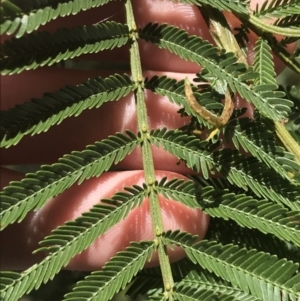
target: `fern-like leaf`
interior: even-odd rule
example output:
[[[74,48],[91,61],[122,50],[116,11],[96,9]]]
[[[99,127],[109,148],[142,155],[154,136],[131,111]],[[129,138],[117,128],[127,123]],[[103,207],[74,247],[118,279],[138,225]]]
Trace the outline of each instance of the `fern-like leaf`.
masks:
[[[237,59],[233,53],[223,53],[219,54],[219,50],[209,43],[196,36],[190,36],[184,31],[173,26],[153,24],[150,23],[140,31],[140,37],[155,44],[161,48],[167,49],[171,52],[176,54],[188,61],[194,62],[206,68],[203,72],[207,72],[215,77],[219,80],[223,80],[227,82],[232,91],[236,91],[249,102],[252,102],[262,115],[274,120],[280,120],[287,117],[292,105],[291,101],[282,98],[283,95],[279,92],[274,94],[274,86],[262,85],[251,87],[245,81],[256,78],[257,74],[250,68],[247,69],[245,65],[237,62]]]
[[[46,131],[52,126],[60,123],[66,118],[80,115],[83,110],[100,107],[104,102],[116,100],[127,95],[132,91],[134,87],[131,80],[127,74],[123,75],[115,74],[104,79],[97,77],[77,86],[67,86],[53,93],[47,93],[40,99],[34,99],[30,102],[26,102],[7,111],[0,111],[0,147],[8,147],[17,144],[24,136],[29,134],[34,135]]]
[[[228,189],[220,190],[212,186],[201,187],[192,181],[186,181],[175,179],[166,183],[164,178],[158,185],[157,190],[166,197],[182,203],[192,208],[200,208],[213,217],[220,217],[226,220],[229,219],[233,220],[243,227],[258,229],[263,233],[271,233],[283,240],[289,241],[300,247],[300,212],[291,211],[278,204],[274,204],[265,200],[257,200],[248,195],[229,193]]]
[[[43,165],[40,170],[33,174],[29,172],[23,180],[11,182],[1,193],[0,215],[1,219],[1,229],[4,229],[7,225],[16,221],[21,221],[30,210],[35,210],[41,207],[48,199],[61,193],[70,187],[76,182],[80,183],[85,180],[95,176],[99,176],[102,172],[107,171],[113,164],[117,164],[137,146],[139,142],[136,136],[127,130],[127,135],[119,133],[115,135],[89,146],[82,152],[75,151],[59,159],[58,163],[51,165]]]
[[[40,1],[34,0],[19,1],[13,0],[6,0],[1,2],[0,7],[0,29],[1,27],[0,33],[1,35],[5,33],[9,35],[15,34],[18,39],[26,33],[30,33],[36,30],[41,26],[59,17],[64,17],[70,15],[76,15],[81,11],[86,10],[106,4],[113,0],[96,0],[92,1],[72,0],[65,1],[49,0]]]
[[[261,5],[261,7],[256,7],[255,15],[261,17],[263,16],[267,18],[281,18],[291,16],[297,14],[299,14],[300,10],[300,4],[298,0],[265,0]]]
[[[207,0],[180,0],[180,2],[190,4],[194,4],[199,6],[206,5],[210,5],[221,11],[227,11],[239,13],[243,14],[247,14],[248,12],[248,5],[247,1],[236,1],[220,0],[212,1],[214,2]]]
[[[204,125],[209,128],[213,127],[209,122],[205,120],[194,111],[190,107],[186,100],[184,89],[184,80],[178,81],[178,82],[174,79],[164,76],[159,77],[155,76],[150,79],[145,79],[145,88],[150,90],[156,94],[163,96],[167,96],[170,101],[175,104],[183,106],[186,114],[195,116],[199,123]],[[215,92],[210,89],[202,89],[201,93],[195,91],[195,87],[191,86],[194,91],[194,95],[201,105],[205,107],[206,109],[215,113],[221,113],[224,106],[221,102],[221,98],[217,96]]]
[[[205,210],[210,216],[221,217],[225,219],[230,218],[236,221],[240,226],[251,228],[255,228],[259,230],[263,233],[271,233],[283,240],[293,242],[296,246],[300,247],[300,212],[290,211],[278,204],[273,204],[267,201],[259,200],[259,201],[247,196],[239,195],[231,199],[228,195],[226,200],[222,201],[219,206],[208,208]]]
[[[224,295],[223,293],[217,293],[207,290],[195,287],[191,287],[187,284],[189,283],[185,283],[174,287],[172,295],[175,297],[175,300],[182,301],[196,301],[200,300],[215,301],[221,301],[225,300],[224,297],[228,300],[228,295]],[[234,299],[229,299],[230,301]]]
[[[230,283],[218,277],[214,274],[198,266],[197,267],[192,263],[186,259],[185,259],[177,263],[179,264],[174,264],[172,271],[180,270],[181,280],[175,284],[178,286],[183,286],[187,285],[191,287],[199,288],[214,292],[220,295],[224,294],[225,300],[242,301],[259,301],[256,297],[247,294],[237,287],[231,287]]]
[[[76,285],[72,292],[67,294],[64,300],[67,301],[77,300],[88,301],[94,301],[98,300],[105,301],[110,300],[120,289],[124,289],[125,287],[145,264],[146,260],[151,258],[155,247],[154,242],[142,242],[138,243],[134,242],[124,251],[121,251],[106,264],[101,271],[94,272]]]
[[[212,273],[198,266],[196,266],[186,258],[171,265],[172,273],[175,283],[174,291],[176,296],[177,291],[182,289],[183,287],[187,287],[201,290],[205,290],[211,293],[213,292],[226,300],[241,301],[260,301],[255,297],[243,292],[240,288],[231,286],[230,283],[224,280]],[[162,287],[161,272],[159,268],[152,268],[150,269],[145,269],[138,274],[135,280],[135,286],[130,287],[127,293],[134,300],[138,299],[138,295],[146,295],[150,299],[158,295],[158,296],[162,294]],[[216,298],[215,300],[220,300]]]
[[[205,287],[199,287],[199,284],[197,283],[190,282],[186,280],[176,285],[173,290],[173,295],[175,298],[175,300],[182,301],[197,301],[201,300],[210,301],[251,301],[258,301],[258,299],[242,292],[237,292],[232,288],[228,290],[223,289],[222,291],[210,290]]]
[[[236,151],[233,151],[229,149],[225,149],[214,153],[214,160],[219,168],[218,169],[225,178],[231,183],[247,191],[250,188],[253,193],[259,198],[263,197],[279,204],[284,204],[293,210],[298,211],[300,210],[300,186],[294,186],[288,181],[284,180],[265,165],[260,163],[255,157],[244,157]]]
[[[265,234],[260,231],[256,229],[251,229],[242,227],[238,225],[235,221],[231,220],[226,220],[219,218],[215,218],[210,221],[209,229],[206,235],[206,239],[215,240],[223,244],[233,243],[239,245],[240,247],[253,248],[257,249],[259,251],[263,251],[268,253],[275,254],[280,258],[285,258],[293,261],[300,264],[300,260],[299,256],[300,252],[300,248],[293,245],[287,242],[279,239],[274,235]]]
[[[74,58],[86,53],[96,53],[107,49],[111,49],[125,45],[128,41],[129,37],[129,30],[127,25],[111,21],[107,21],[102,23],[89,26],[81,26],[73,28],[60,28],[53,34],[46,32],[40,32],[23,37],[19,39],[14,38],[6,41],[1,45],[0,60],[0,70],[2,75],[9,74],[20,73],[25,70],[35,69],[40,66],[50,66],[61,61]]]
[[[186,233],[181,233],[178,231],[172,232],[170,231],[165,234],[164,239],[165,243],[170,244],[175,244],[182,247],[185,251],[187,255],[193,262],[214,273],[220,277],[232,283],[233,286],[240,287],[245,293],[249,293],[263,301],[282,301],[282,296],[285,296],[285,300],[297,300],[300,296],[299,279],[300,281],[299,265],[285,259],[280,259],[267,253],[259,252],[254,249],[248,250],[232,244],[222,245],[214,241],[204,240],[199,242],[194,245],[190,244],[191,236]]]
[[[258,72],[259,76],[255,79],[254,83],[257,85],[270,84],[277,85],[276,80],[276,72],[275,74],[273,59],[271,51],[272,51],[271,47],[268,44],[263,38],[259,38],[256,42],[254,50],[255,54],[255,55],[253,63],[254,70]]]
[[[285,151],[283,147],[279,146],[276,142],[276,138],[270,128],[264,123],[257,119],[255,121],[245,118],[233,120],[226,128],[225,131],[225,137],[229,137],[237,149],[241,148],[250,153],[260,161],[265,163],[270,168],[277,172],[282,177],[291,182],[294,182],[289,173],[299,173],[300,167],[298,163],[294,159],[294,155]]]
[[[216,170],[222,174],[229,182],[247,191],[250,188],[259,198],[263,197],[277,203],[286,205],[294,210],[300,210],[300,187],[285,181],[279,176],[266,166],[260,163],[256,158],[243,156],[236,151],[228,149],[223,149],[212,154],[205,148],[207,141],[201,141],[195,137],[189,136],[178,130],[169,130],[163,129],[161,130],[151,131],[151,138],[154,145],[161,146],[170,153],[185,161],[187,166],[202,174],[206,180],[209,176],[209,172],[212,173]]]
[[[209,172],[214,172],[214,165],[212,157],[210,153],[206,148],[209,142],[205,141],[201,141],[194,136],[189,136],[183,132],[179,130],[172,130],[168,131],[165,127],[164,129],[152,130],[151,133],[152,142],[157,146],[162,146],[166,150],[172,154],[177,156],[177,158],[185,160],[188,167],[192,168],[198,172],[202,172],[205,179],[209,179]]]
[[[300,28],[300,9],[298,13],[298,14],[293,15],[285,17],[286,18],[277,19],[274,23],[274,25],[282,27]],[[290,42],[294,40],[294,41],[298,41],[299,39],[299,37],[298,36],[298,40],[296,36],[293,40],[292,37],[287,37],[284,39],[286,39]]]
[[[264,123],[257,121],[253,121],[249,119],[244,118],[232,121],[225,128],[225,137],[229,137],[233,142],[237,150],[241,147],[266,164],[277,172],[284,178],[292,182],[292,180],[288,173],[289,172],[295,172],[300,170],[300,166],[294,160],[292,154],[285,152],[283,148],[276,144],[274,137]],[[146,79],[145,84],[145,88],[149,89],[155,93],[162,96],[167,96],[171,102],[175,103],[183,106],[185,111],[188,115],[192,115],[196,117],[199,123],[211,128],[212,126],[198,115],[195,111],[190,108],[186,101],[186,97],[184,93],[184,82],[182,81],[177,82],[176,80],[164,76],[160,77],[155,76],[149,80]],[[205,90],[194,94],[200,104],[209,110],[214,110],[221,113],[223,106],[218,100],[219,100],[212,91],[207,91]]]
[[[45,251],[50,253],[47,257],[38,264],[34,265],[27,270],[21,273],[5,274],[4,282],[2,282],[2,301],[17,301],[20,297],[29,292],[33,289],[37,289],[42,283],[52,279],[57,272],[69,262],[72,257],[86,249],[93,241],[117,223],[126,217],[131,210],[141,204],[147,193],[145,189],[134,185],[134,188],[128,189],[130,192],[122,192],[118,193],[110,200],[102,200],[102,204],[97,204],[88,212],[82,214],[82,216],[73,221],[66,222],[65,225],[59,227],[53,231],[51,235],[47,237],[40,243],[41,248],[36,251]],[[139,265],[146,260],[147,256],[139,259]],[[139,268],[143,267],[138,265]]]

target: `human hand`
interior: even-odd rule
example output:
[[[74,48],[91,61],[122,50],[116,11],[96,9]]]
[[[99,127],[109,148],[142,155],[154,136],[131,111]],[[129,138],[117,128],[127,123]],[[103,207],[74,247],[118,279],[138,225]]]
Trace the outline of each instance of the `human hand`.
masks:
[[[119,170],[108,172],[97,178],[92,178],[79,186],[75,186],[48,202],[44,207],[34,213],[30,213],[22,223],[12,225],[2,232],[0,238],[5,249],[1,250],[3,269],[24,269],[41,259],[41,254],[32,255],[32,251],[38,247],[38,242],[58,226],[77,217],[103,198],[108,198],[124,187],[144,183],[140,151],[136,150],[118,165]],[[97,110],[86,111],[76,118],[66,119],[60,127],[54,126],[47,133],[25,138],[16,146],[1,152],[2,165],[29,165],[56,162],[59,157],[74,150],[82,150],[86,145],[105,138],[110,134],[127,129],[137,132],[134,97],[130,95],[117,102],[107,103]],[[148,203],[146,201],[142,206],[132,211],[128,217],[99,238],[90,248],[70,261],[68,268],[76,270],[93,270],[101,268],[116,252],[124,249],[132,241],[153,239]],[[79,84],[87,79],[98,75],[105,77],[119,70],[105,71],[90,71],[68,70],[48,67],[21,73],[20,75],[6,76],[2,77],[2,109],[8,109],[33,97],[38,98],[46,91],[54,91],[67,84]],[[209,34],[197,8],[168,1],[136,1],[134,6],[138,25],[142,27],[149,22],[166,22],[187,29],[190,34],[196,34],[210,40]],[[155,74],[163,74],[180,79],[187,76],[191,77],[200,70],[198,66],[184,61],[178,57],[145,42],[140,42],[140,48],[145,77],[150,77]],[[160,197],[165,230],[178,229],[199,235],[199,239],[204,237],[210,219],[200,211],[188,208],[176,202],[167,201]],[[150,128],[177,128],[187,123],[190,118],[181,118],[177,113],[178,107],[170,103],[167,99],[146,91]],[[57,27],[96,23],[116,13],[113,19],[122,21],[123,12],[119,10],[120,4],[113,2],[103,7],[50,23],[42,29],[54,31]],[[178,160],[160,149],[153,148],[154,161],[158,180],[166,175],[170,179],[190,172],[183,164],[177,165]],[[119,62],[128,62],[128,49],[123,48],[94,55],[86,55],[85,60],[96,60],[100,56],[109,62],[114,62],[117,57]],[[1,176],[2,187],[12,180],[18,180],[22,178],[21,174],[3,169]],[[169,252],[171,260],[177,260],[184,256],[183,250],[177,248]],[[150,264],[158,265],[156,256]],[[19,89],[15,88],[17,82]]]

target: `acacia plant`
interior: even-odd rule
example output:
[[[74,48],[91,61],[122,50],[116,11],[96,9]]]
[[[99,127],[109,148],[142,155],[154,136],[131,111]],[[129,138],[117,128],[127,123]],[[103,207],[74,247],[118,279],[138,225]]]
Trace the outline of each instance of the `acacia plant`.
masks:
[[[42,240],[37,251],[46,253],[42,260],[23,271],[1,271],[1,301],[14,301],[51,280],[66,266],[73,257],[89,247],[98,237],[123,219],[147,197],[149,201],[155,239],[148,241],[136,241],[108,261],[102,269],[89,274],[80,281],[65,295],[64,300],[109,300],[130,283],[128,293],[133,300],[141,294],[152,300],[262,300],[267,301],[300,300],[300,197],[299,174],[300,153],[298,136],[300,99],[296,87],[280,87],[276,82],[273,53],[299,76],[298,50],[290,54],[285,47],[300,38],[300,0],[267,0],[254,11],[250,10],[248,1],[208,0],[179,0],[184,3],[197,5],[204,17],[213,39],[212,43],[169,24],[147,24],[141,28],[137,28],[131,0],[119,1],[118,5],[125,10],[126,22],[120,23],[108,19],[93,25],[59,29],[54,32],[46,32],[40,27],[59,17],[80,14],[84,11],[107,5],[108,0],[2,0],[1,5],[1,36],[13,35],[1,44],[1,74],[7,76],[38,68],[76,59],[84,54],[97,53],[119,47],[128,47],[130,62],[129,74],[113,73],[104,78],[91,78],[76,86],[62,84],[61,90],[28,101],[1,113],[1,147],[12,149],[27,135],[39,135],[70,117],[77,116],[88,109],[99,108],[106,102],[117,102],[130,93],[134,93],[137,116],[138,132],[126,131],[116,133],[81,150],[66,154],[54,164],[41,166],[37,172],[28,174],[20,181],[12,181],[1,193],[1,230],[23,220],[27,214],[44,206],[49,199],[90,178],[99,176],[127,157],[135,148],[139,148],[142,154],[145,182],[142,186],[135,185],[115,194],[111,199],[105,199],[79,217],[60,226]],[[144,40],[201,66],[194,83],[157,75],[147,78],[143,78],[138,39]],[[192,208],[199,208],[212,217],[206,238],[199,241],[195,235],[179,231],[163,231],[158,194]],[[178,129],[150,128],[145,101],[146,89],[165,97],[182,108],[178,112],[182,117],[190,116],[190,124]],[[193,172],[189,179],[156,180],[151,146],[158,146],[178,158],[178,164],[184,164]],[[253,63],[249,66],[245,58],[249,29],[258,35]],[[166,247],[178,246],[186,252],[186,259],[170,264]],[[232,12],[243,24],[233,32],[223,15],[224,10]],[[233,107],[238,94],[254,107],[253,115],[245,114],[246,108]],[[156,252],[158,253],[160,268],[144,268],[145,263]],[[289,132],[284,124],[290,119]],[[195,82],[201,82],[197,88]]]

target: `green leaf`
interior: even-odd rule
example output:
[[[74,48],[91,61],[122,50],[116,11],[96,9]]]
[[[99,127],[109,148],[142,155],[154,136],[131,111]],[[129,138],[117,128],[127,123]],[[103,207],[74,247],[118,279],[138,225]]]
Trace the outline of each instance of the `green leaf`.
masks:
[[[276,79],[276,73],[275,73],[271,47],[268,44],[263,38],[260,38],[256,41],[254,50],[255,54],[253,65],[254,70],[259,74],[258,78],[255,79],[254,83],[257,85],[270,84],[274,84],[272,85],[277,86]]]
[[[99,300],[99,296],[101,296],[101,301],[106,301],[111,299],[120,289],[124,289],[125,287],[139,271],[143,268],[146,261],[151,258],[155,247],[154,242],[132,242],[125,250],[120,252],[115,256],[105,265],[101,271],[97,271],[88,276],[82,281],[78,282],[72,292],[67,294],[64,299],[66,301],[76,300],[91,301]]]
[[[233,53],[223,53],[219,54],[219,50],[209,43],[196,36],[190,36],[184,31],[173,26],[153,24],[150,23],[140,31],[140,37],[155,44],[160,48],[167,49],[171,52],[176,54],[188,61],[194,62],[206,68],[206,71],[215,77],[219,80],[226,80],[229,86],[233,92],[237,92],[248,101],[254,104],[256,108],[260,111],[262,115],[274,120],[280,120],[286,118],[291,110],[292,102],[283,98],[281,93],[273,93],[274,86],[264,85],[260,85],[253,88],[246,83],[249,79],[255,79],[257,75],[251,68],[247,68],[244,64],[236,63],[237,59]]]
[[[205,237],[210,240],[215,240],[223,244],[233,243],[237,244],[241,247],[245,247],[250,249],[253,248],[257,249],[259,251],[263,251],[268,253],[275,254],[280,258],[285,258],[293,261],[300,264],[300,260],[299,256],[300,252],[300,248],[293,245],[285,241],[278,239],[275,235],[265,234],[260,231],[256,229],[251,229],[242,227],[238,225],[235,221],[231,220],[226,220],[218,218],[211,219],[208,231]]]
[[[300,4],[298,0],[265,0],[261,5],[260,7],[256,7],[255,15],[261,17],[271,18],[273,17],[277,18],[281,18],[297,14],[299,14],[300,8]]]
[[[287,127],[296,141],[299,130],[299,98],[294,89],[286,88],[286,96],[276,83],[272,52],[299,74],[298,50],[290,54],[285,46],[299,39],[300,29],[299,0],[267,0],[252,14],[249,0],[174,0],[195,7],[232,12],[241,22],[245,52],[249,44],[246,36],[249,28],[258,35],[253,66],[242,65],[234,53],[229,53],[196,36],[189,36],[185,31],[166,24],[156,25],[149,24],[138,31],[135,19],[148,8],[134,0],[119,1],[96,9],[110,0],[2,0],[0,4],[0,34],[6,35],[0,49],[0,69],[5,76],[40,67],[58,64],[62,67],[112,71],[120,67],[119,56],[111,61],[80,61],[83,55],[124,46],[132,76],[111,75],[104,79],[98,78],[89,80],[78,86],[67,86],[53,93],[47,93],[40,99],[34,99],[2,113],[0,117],[0,146],[9,147],[18,143],[26,135],[34,135],[46,131],[53,125],[58,125],[66,118],[78,115],[86,109],[98,108],[105,102],[119,99],[134,91],[138,126],[138,136],[131,132],[117,133],[80,151],[75,151],[62,157],[56,164],[43,166],[35,173],[27,174],[22,181],[11,182],[1,193],[0,211],[1,229],[16,223],[45,204],[47,200],[92,177],[96,177],[113,167],[138,146],[141,150],[146,182],[142,187],[134,185],[116,193],[110,200],[105,199],[73,221],[69,221],[57,228],[40,243],[38,251],[46,253],[42,260],[21,272],[0,272],[0,299],[6,301],[19,301],[27,292],[39,299],[63,300],[55,286],[61,278],[56,276],[70,260],[88,247],[102,234],[109,235],[108,231],[149,197],[153,228],[156,236],[153,242],[136,242],[110,260],[102,270],[93,272],[83,280],[83,273],[74,272],[82,280],[76,285],[72,273],[68,273],[67,301],[110,300],[122,289],[126,288],[133,299],[140,299],[139,294],[146,294],[145,298],[150,301],[182,300],[221,301],[300,301],[300,180],[299,164],[291,153],[285,150],[277,139],[274,126],[288,119]],[[196,101],[217,117],[222,114],[224,98],[224,88],[228,89],[234,99],[239,94],[254,106],[253,120],[242,117],[246,109],[234,109],[228,123],[209,141],[201,141],[210,133],[213,126],[190,108],[186,100],[183,81],[178,81],[154,72],[152,78],[143,80],[142,70],[147,70],[147,59],[139,50],[138,42],[140,38],[198,65],[202,70],[194,81],[202,84],[192,86]],[[161,195],[195,209],[201,209],[211,217],[208,231],[202,243],[196,236],[178,231],[163,233],[160,203],[158,199]],[[145,89],[166,97],[180,107],[178,114],[185,118],[181,130],[150,129],[145,100]],[[192,181],[179,179],[156,181],[152,146],[163,148],[168,154],[177,156],[179,168],[187,166],[190,170]],[[187,252],[188,257],[170,265],[166,249],[175,245]],[[160,267],[144,269],[146,261],[155,251],[159,253]],[[58,25],[77,19],[77,28],[62,28]],[[20,84],[13,76],[10,88],[18,90]],[[121,20],[121,23],[105,22],[110,18]],[[45,23],[50,32],[38,30]],[[210,12],[206,17],[207,24],[214,17]],[[95,21],[84,19],[90,12]],[[29,84],[28,89],[41,81],[50,79],[42,78],[38,82]],[[280,33],[283,38],[278,42],[274,36]],[[13,154],[13,150],[5,150],[8,156]],[[52,25],[59,28],[54,34]],[[265,23],[271,17],[273,24]],[[289,80],[297,80],[294,74]],[[87,15],[81,12],[90,10]]]
[[[300,27],[300,14],[298,10],[298,14],[296,14],[284,17],[284,18],[277,19],[274,23],[274,25],[282,27],[292,28],[299,29]],[[297,42],[299,39],[299,35],[298,37],[291,38],[293,37],[285,37],[284,41],[282,41],[283,45],[286,43],[288,43]]]
[[[42,283],[52,279],[57,272],[63,267],[67,265],[71,258],[80,253],[93,243],[98,237],[127,216],[132,209],[140,205],[145,197],[147,192],[142,188],[135,186],[129,193],[119,192],[110,200],[102,200],[103,204],[96,205],[88,212],[84,213],[74,221],[67,222],[53,231],[51,235],[47,237],[40,243],[42,247],[36,251],[45,251],[50,253],[47,257],[37,264],[34,265],[22,273],[6,273],[3,281],[0,282],[2,287],[1,294],[2,301],[17,301],[20,297],[34,289],[37,289]],[[133,269],[140,269],[145,261],[149,253],[145,254],[137,260],[138,265],[133,265]],[[144,245],[146,253],[153,249],[153,243]],[[124,286],[121,283],[119,288]],[[127,273],[127,278],[131,275]]]
[[[300,169],[300,165],[294,160],[294,156],[290,153],[286,152],[282,146],[280,146],[276,140],[274,127],[271,127],[257,118],[255,121],[247,118],[240,118],[229,123],[225,130],[225,136],[227,141],[231,140],[236,148],[240,150],[242,149],[249,153],[260,161],[265,163],[270,168],[276,172],[283,178],[295,184],[295,181],[291,178],[290,173],[299,173]]]
[[[201,300],[210,301],[244,301],[249,300],[254,301],[258,301],[258,299],[248,295],[244,293],[238,292],[231,288],[227,290],[223,288],[223,291],[215,291],[208,289],[204,286],[199,288],[196,283],[191,283],[188,281],[184,281],[175,286],[173,290],[173,295],[175,298],[175,300],[182,301],[197,301]]]
[[[184,89],[184,80],[178,81],[178,82],[174,79],[170,78],[166,76],[155,76],[150,79],[145,79],[145,88],[150,90],[156,94],[163,96],[167,96],[172,103],[183,106],[186,114],[195,116],[199,123],[204,125],[208,127],[208,128],[212,128],[212,125],[201,117],[193,110],[190,107],[186,100]],[[194,86],[192,86],[193,92],[194,90],[194,95],[201,105],[205,107],[208,110],[217,115],[220,115],[222,111],[224,106],[221,102],[221,97],[210,88],[202,89],[201,93],[197,91]]]
[[[116,164],[132,151],[139,143],[137,137],[132,133],[127,130],[127,135],[119,133],[115,135],[89,146],[82,152],[75,151],[59,159],[58,163],[51,165],[43,165],[40,170],[35,173],[29,173],[23,180],[10,182],[8,186],[4,188],[0,195],[1,199],[0,209],[1,225],[2,230],[8,225],[16,221],[21,221],[30,210],[36,210],[45,204],[49,198],[56,196],[66,190],[77,182],[80,183],[89,178],[101,175],[105,171],[109,170],[112,165]]]
[[[185,160],[187,166],[198,172],[202,173],[204,178],[206,179],[217,170],[232,184],[247,191],[249,188],[259,198],[263,197],[277,203],[286,205],[294,210],[300,210],[300,187],[285,181],[279,176],[266,166],[252,157],[245,157],[237,152],[229,149],[225,149],[212,153],[206,148],[209,142],[200,140],[194,136],[189,136],[178,130],[169,130],[163,129],[161,130],[151,131],[151,140],[154,145],[161,147],[178,158]]]
[[[41,99],[34,99],[30,102],[26,102],[7,111],[0,111],[0,147],[9,147],[16,144],[26,135],[31,134],[31,136],[47,131],[51,126],[59,124],[65,119],[72,116],[77,116],[87,109],[98,108],[104,103],[108,101],[118,100],[127,95],[133,90],[134,86],[128,75],[122,75],[116,74],[105,78],[97,77],[77,86],[73,86],[69,85],[53,93],[45,93]]]
[[[182,203],[192,208],[199,208],[203,210],[212,217],[219,217],[225,219],[232,219],[241,226],[260,230],[263,233],[269,233],[273,234],[284,241],[289,241],[300,247],[300,212],[289,210],[278,204],[274,204],[266,200],[258,200],[243,194],[235,194],[227,190],[229,189],[220,190],[212,186],[208,186],[202,187],[198,184],[192,181],[186,181],[175,179],[165,183],[165,178],[157,186],[158,191],[165,197]]]
[[[255,157],[246,157],[235,151],[228,149],[223,149],[225,150],[214,152],[214,161],[218,167],[219,172],[231,183],[247,191],[249,188],[258,198],[265,198],[282,205],[283,204],[296,211],[300,211],[300,186],[293,185],[289,181],[284,180],[265,165],[260,163]]]
[[[220,0],[212,1],[214,2],[207,0],[180,0],[180,2],[190,4],[195,4],[200,6],[205,5],[210,5],[222,11],[227,11],[245,14],[249,13],[248,12],[248,8],[249,4],[245,1],[236,1]]]
[[[18,1],[18,6],[13,3],[14,1],[5,0],[0,3],[0,24],[0,33],[1,35],[5,33],[9,35],[15,34],[18,39],[26,33],[30,33],[36,30],[41,26],[59,17],[64,17],[70,15],[76,15],[81,11],[86,10],[103,5],[113,0],[96,0],[92,1],[80,0],[70,0],[66,2],[62,0],[60,1],[51,0],[39,1],[34,0]]]
[[[209,178],[209,171],[213,172],[214,163],[210,152],[205,148],[208,144],[208,142],[199,140],[196,136],[189,136],[183,132],[179,130],[172,130],[168,131],[165,127],[164,129],[152,130],[151,135],[152,143],[157,146],[162,146],[166,150],[180,159],[184,159],[186,161],[186,165],[191,168],[198,172],[202,172],[205,179]]]
[[[89,26],[80,26],[73,28],[59,28],[55,33],[51,34],[48,32],[40,32],[28,35],[19,39],[13,38],[4,42],[1,46],[0,58],[0,70],[2,75],[20,73],[25,70],[30,70],[42,66],[50,66],[59,62],[77,57],[83,54],[92,53],[97,53],[104,50],[123,46],[128,42],[129,36],[129,31],[128,26],[120,23],[107,21],[102,23]]]
[[[176,287],[179,286],[183,287],[187,286],[198,289],[205,290],[216,293],[221,299],[219,300],[246,301],[259,301],[256,297],[250,295],[243,292],[240,288],[236,287],[232,287],[229,282],[225,281],[219,277],[212,273],[200,267],[195,265],[186,259],[180,262],[176,265],[176,269],[180,270],[182,280],[176,283]],[[175,272],[173,267],[173,271]]]
[[[193,287],[189,287],[187,283],[184,283],[184,284],[174,287],[173,293],[172,294],[175,298],[175,300],[182,301],[196,301],[200,300],[215,301],[224,300],[224,296],[217,294],[214,292]]]
[[[300,297],[300,291],[298,287],[300,277],[299,270],[299,265],[285,259],[278,259],[275,255],[271,256],[270,254],[256,251],[255,249],[248,250],[232,244],[222,245],[214,241],[203,240],[193,245],[190,244],[191,236],[185,233],[181,233],[178,231],[172,232],[170,231],[165,234],[164,239],[167,244],[175,244],[182,247],[185,251],[190,260],[213,272],[220,277],[232,283],[232,285],[241,288],[245,293],[249,293],[258,298],[265,301],[282,301],[282,296],[289,296],[293,301]]]

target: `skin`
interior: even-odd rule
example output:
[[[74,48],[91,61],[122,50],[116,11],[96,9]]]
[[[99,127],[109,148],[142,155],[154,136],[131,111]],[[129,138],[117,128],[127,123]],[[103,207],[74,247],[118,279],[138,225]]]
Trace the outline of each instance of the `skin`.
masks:
[[[44,254],[31,255],[32,251],[38,247],[38,242],[52,230],[66,221],[77,217],[103,198],[108,198],[126,186],[144,183],[140,150],[135,150],[132,155],[125,158],[117,167],[123,171],[110,171],[97,178],[92,178],[79,186],[75,185],[67,191],[51,200],[41,209],[28,215],[20,224],[10,225],[0,234],[1,256],[1,268],[23,270],[43,258]],[[79,117],[66,119],[59,127],[55,126],[45,133],[31,137],[25,137],[18,145],[6,150],[1,150],[1,165],[11,165],[53,163],[64,154],[76,150],[83,150],[87,144],[91,144],[119,131],[129,129],[135,133],[137,129],[133,95],[129,95],[119,101],[105,104],[100,109],[84,111]],[[45,91],[54,91],[67,84],[79,84],[89,78],[99,75],[104,77],[119,71],[89,71],[69,70],[47,67],[11,76],[2,76],[1,81],[1,109],[6,110],[31,99],[41,97]],[[109,258],[125,248],[131,241],[138,241],[153,238],[147,199],[142,206],[132,211],[128,217],[95,241],[93,245],[81,254],[72,259],[67,268],[78,270],[93,270],[101,268]],[[167,22],[185,29],[191,34],[201,35],[205,39],[211,39],[198,9],[190,6],[163,0],[133,0],[138,27],[150,22]],[[191,82],[194,74],[199,72],[199,66],[181,59],[144,41],[140,41],[140,47],[144,76],[150,77],[155,73],[181,79],[188,77]],[[172,229],[180,229],[204,237],[209,224],[209,217],[199,210],[193,210],[171,200],[160,197],[165,230]],[[177,128],[188,123],[189,118],[180,118],[177,113],[178,107],[170,103],[166,98],[155,95],[151,91],[146,91],[147,106],[151,128]],[[68,27],[83,24],[93,24],[116,13],[113,20],[123,21],[123,12],[116,8],[117,2],[113,2],[103,7],[54,21],[40,29],[52,31],[61,26]],[[178,160],[160,149],[153,148],[154,161],[158,180],[164,176],[170,179],[175,177],[184,178],[184,174],[191,172],[182,164],[177,164]],[[117,58],[121,61],[128,62],[128,49],[124,47],[110,52],[99,53],[107,61],[112,61]],[[24,175],[2,168],[1,177],[1,188],[5,186],[12,180],[20,180]],[[169,252],[172,262],[185,256],[181,249],[176,248]],[[96,61],[99,55],[85,55],[83,59]],[[153,259],[147,266],[153,266],[159,264],[155,255]],[[233,27],[237,25],[231,15],[227,15]],[[236,106],[244,105],[243,100],[238,100]],[[254,8],[257,1],[251,1]],[[250,37],[253,43],[254,36],[252,33]]]

